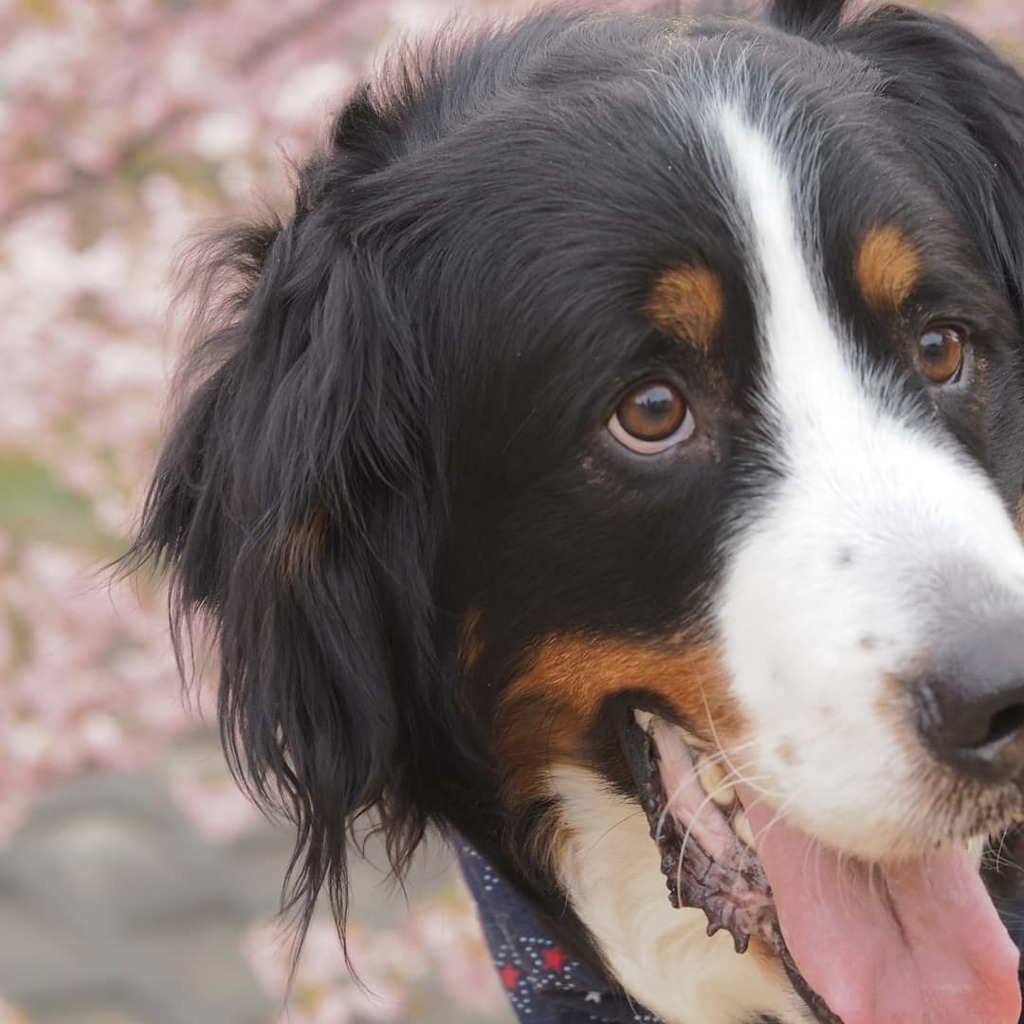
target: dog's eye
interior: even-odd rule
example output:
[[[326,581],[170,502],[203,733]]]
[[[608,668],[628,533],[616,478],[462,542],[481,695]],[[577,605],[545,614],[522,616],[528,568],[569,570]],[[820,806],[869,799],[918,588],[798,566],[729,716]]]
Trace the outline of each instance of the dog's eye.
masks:
[[[921,335],[917,344],[917,363],[919,371],[931,384],[945,384],[954,382],[959,379],[964,364],[965,336],[963,330],[951,325],[934,326]]]
[[[694,419],[684,398],[674,386],[662,381],[649,381],[633,387],[621,400],[608,424],[609,430],[617,440],[631,450],[640,454],[657,454],[691,437],[695,426]]]

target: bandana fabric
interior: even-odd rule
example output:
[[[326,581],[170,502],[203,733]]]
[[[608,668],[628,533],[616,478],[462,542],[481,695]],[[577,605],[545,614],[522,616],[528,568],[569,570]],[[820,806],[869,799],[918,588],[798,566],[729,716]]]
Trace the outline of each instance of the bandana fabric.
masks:
[[[598,980],[547,936],[528,907],[469,844],[459,843],[459,857],[462,871],[476,905],[482,928],[501,981],[518,1020],[524,1024],[662,1024],[659,1018]]]
[[[547,936],[528,907],[471,846],[460,841],[458,851],[462,873],[475,902],[480,922],[498,973],[518,1020],[524,1024],[662,1024],[661,1019],[593,977],[584,966],[570,958]],[[1024,828],[1006,835],[998,858],[990,862],[986,880],[993,891],[998,909],[1018,946],[1024,948]],[[1021,977],[1024,988],[1024,962],[1022,958]]]

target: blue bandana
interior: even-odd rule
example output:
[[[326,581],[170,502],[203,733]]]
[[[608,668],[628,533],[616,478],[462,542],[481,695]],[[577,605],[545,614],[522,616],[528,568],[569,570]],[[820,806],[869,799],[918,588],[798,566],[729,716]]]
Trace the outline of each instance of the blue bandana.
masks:
[[[461,841],[458,846],[461,869],[476,904],[478,916],[500,978],[519,1021],[525,1024],[661,1024],[660,1019],[621,993],[613,991],[565,953],[546,934],[528,907],[473,848]],[[1006,891],[996,893],[996,903],[1015,942],[1024,949],[1024,829],[1007,836],[1001,851]],[[1024,958],[1020,971],[1024,988]]]
[[[529,908],[469,844],[459,843],[459,857],[463,874],[475,902],[483,931],[501,980],[518,1020],[527,1024],[660,1024],[660,1019],[595,978],[585,967],[568,956],[544,931]]]

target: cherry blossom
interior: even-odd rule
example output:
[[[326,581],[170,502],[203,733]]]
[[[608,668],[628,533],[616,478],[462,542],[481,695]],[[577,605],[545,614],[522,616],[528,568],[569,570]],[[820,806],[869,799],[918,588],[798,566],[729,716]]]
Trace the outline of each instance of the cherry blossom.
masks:
[[[465,890],[455,882],[430,898],[413,905],[400,926],[370,929],[354,919],[347,929],[348,952],[355,974],[347,969],[333,921],[319,917],[314,920],[301,953],[290,990],[288,984],[290,937],[277,920],[260,921],[250,929],[245,942],[245,952],[263,992],[283,1009],[277,1024],[302,1020],[303,1024],[334,1024],[338,1021],[404,1021],[437,1002],[437,980],[449,1001],[482,1021],[497,1015],[506,1001]]]

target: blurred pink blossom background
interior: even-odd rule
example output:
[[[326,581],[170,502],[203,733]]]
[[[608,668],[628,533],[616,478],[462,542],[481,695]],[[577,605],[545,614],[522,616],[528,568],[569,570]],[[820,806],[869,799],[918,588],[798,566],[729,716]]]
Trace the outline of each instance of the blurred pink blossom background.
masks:
[[[176,357],[171,268],[176,249],[208,221],[253,212],[258,200],[288,211],[287,158],[300,158],[315,146],[327,119],[390,40],[437,26],[456,9],[473,16],[526,8],[513,0],[278,0],[0,0],[0,355],[0,845],[16,831],[41,793],[85,772],[139,769],[173,746],[196,722],[181,697],[167,637],[164,595],[150,578],[111,588],[102,567],[123,550],[159,440],[166,382]],[[300,965],[287,1019],[294,1023],[410,1020],[424,976],[439,978],[448,997],[484,1018],[501,997],[466,900],[453,888],[416,907],[404,927],[379,933],[354,923],[351,951],[375,997],[347,977],[331,926],[317,921]],[[225,773],[182,756],[168,759],[167,784],[188,823],[211,843],[227,842],[259,820]],[[939,0],[923,5],[949,12],[1018,56],[1024,43],[1024,4],[1002,0]],[[282,944],[274,922],[256,922],[245,940],[248,959],[267,994],[280,1002],[285,990]],[[0,1024],[25,1021],[14,1008],[0,1004]]]

